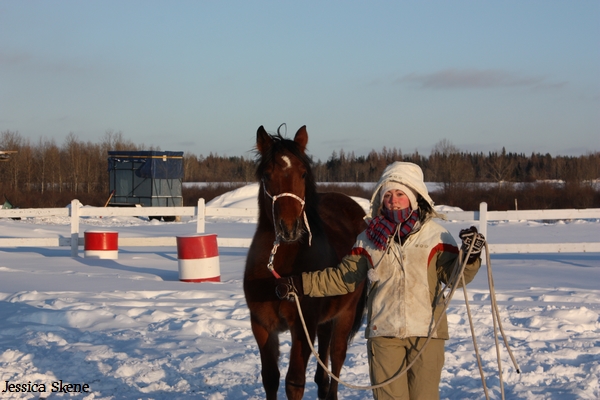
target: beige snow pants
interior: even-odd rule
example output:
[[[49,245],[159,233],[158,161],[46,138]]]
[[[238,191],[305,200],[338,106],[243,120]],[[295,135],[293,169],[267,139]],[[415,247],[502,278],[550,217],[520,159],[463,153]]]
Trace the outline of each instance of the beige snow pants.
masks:
[[[444,360],[444,351],[445,339],[432,339],[427,345],[425,350],[409,371],[389,385],[373,390],[374,400],[434,400],[439,399],[439,387]],[[411,363],[427,339],[414,337],[405,339],[386,337],[376,337],[368,340],[368,358],[370,370],[371,385],[379,384],[392,377]]]

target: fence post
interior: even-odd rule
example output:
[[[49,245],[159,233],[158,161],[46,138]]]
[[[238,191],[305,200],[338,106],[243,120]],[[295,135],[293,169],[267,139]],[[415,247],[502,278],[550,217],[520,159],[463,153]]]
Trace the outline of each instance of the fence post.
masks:
[[[75,258],[78,257],[78,252],[79,244],[78,246],[79,238],[79,201],[75,198],[71,203],[70,213],[71,221],[71,256]]]
[[[479,231],[488,241],[487,230],[488,217],[487,214],[487,203],[485,202],[481,202],[480,204],[479,215]],[[481,256],[482,258],[482,264],[486,264],[486,262],[485,249],[484,249]]]
[[[205,231],[205,201],[202,197],[198,199],[198,204],[196,209],[197,219],[197,233],[204,233]]]

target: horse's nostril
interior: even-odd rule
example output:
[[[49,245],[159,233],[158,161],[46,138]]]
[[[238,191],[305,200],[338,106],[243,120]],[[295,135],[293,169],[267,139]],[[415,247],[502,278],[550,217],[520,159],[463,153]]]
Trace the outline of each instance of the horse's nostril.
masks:
[[[300,220],[296,220],[294,229],[296,233],[297,232],[300,232],[302,228],[302,225]]]
[[[280,230],[284,238],[288,239],[290,235],[290,230],[285,222],[286,221],[280,220],[279,225]]]

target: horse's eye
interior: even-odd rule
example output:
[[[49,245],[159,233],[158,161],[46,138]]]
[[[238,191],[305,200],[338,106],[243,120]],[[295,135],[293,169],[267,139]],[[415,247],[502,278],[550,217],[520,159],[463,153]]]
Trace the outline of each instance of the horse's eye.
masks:
[[[304,179],[305,179],[307,174],[305,171],[304,174],[303,172],[301,176],[303,180]]]

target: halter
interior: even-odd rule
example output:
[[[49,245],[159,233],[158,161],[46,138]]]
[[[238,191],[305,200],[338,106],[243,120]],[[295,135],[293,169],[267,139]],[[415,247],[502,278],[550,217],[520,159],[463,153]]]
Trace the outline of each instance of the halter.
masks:
[[[262,182],[263,190],[266,195],[272,200],[272,217],[274,228],[275,234],[275,238],[269,259],[267,267],[275,277],[279,280],[280,276],[275,270],[273,264],[275,255],[280,244],[280,236],[275,227],[275,204],[276,200],[282,197],[291,197],[299,201],[302,207],[302,212],[304,223],[308,232],[309,236],[309,247],[312,243],[312,233],[309,226],[308,221],[305,210],[305,200],[294,194],[285,192],[274,196],[269,193],[266,188],[264,182]]]

